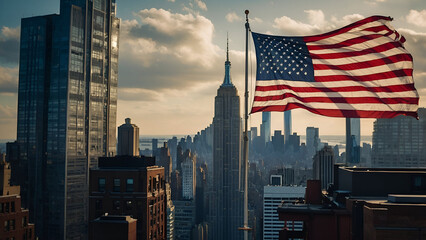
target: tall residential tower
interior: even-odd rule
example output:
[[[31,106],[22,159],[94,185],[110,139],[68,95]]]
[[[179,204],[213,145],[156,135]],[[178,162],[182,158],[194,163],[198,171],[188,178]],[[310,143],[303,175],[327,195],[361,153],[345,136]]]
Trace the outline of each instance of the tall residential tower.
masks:
[[[125,123],[118,127],[118,138],[117,151],[117,155],[124,156],[124,155],[131,156],[139,156],[139,127],[134,124],[131,123],[131,119],[126,117],[125,122]]]
[[[22,19],[21,28],[19,83],[18,106],[17,141],[20,146],[19,174],[22,191],[23,206],[29,208],[31,221],[35,223],[37,236],[42,239],[86,239],[88,222],[88,183],[89,168],[96,166],[98,157],[102,156],[115,155],[116,147],[116,122],[118,63],[118,43],[120,19],[116,18],[116,0],[60,0],[60,14],[32,17]]]
[[[233,240],[242,239],[243,233],[237,229],[243,225],[243,195],[239,185],[242,173],[243,175],[240,156],[242,135],[241,137],[241,133],[240,99],[236,88],[231,81],[230,72],[231,64],[229,60],[229,55],[227,50],[227,58],[225,64],[225,75],[223,83],[219,88],[215,100],[215,113],[213,121],[214,134],[213,135],[213,180],[210,213],[212,228],[211,235],[209,232],[209,238],[214,239]]]

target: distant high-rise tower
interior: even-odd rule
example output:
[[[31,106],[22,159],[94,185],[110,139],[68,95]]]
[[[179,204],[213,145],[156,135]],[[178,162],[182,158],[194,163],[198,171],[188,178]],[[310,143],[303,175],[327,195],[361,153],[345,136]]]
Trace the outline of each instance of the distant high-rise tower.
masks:
[[[360,136],[361,138],[360,129],[360,119],[358,118],[347,118],[346,121],[346,163],[349,165],[359,164],[360,162]]]
[[[117,155],[124,156],[124,155],[131,156],[139,156],[139,129],[136,125],[131,123],[131,119],[126,117],[125,122],[125,123],[118,127],[118,144]]]
[[[212,204],[210,208],[210,213],[212,228],[211,235],[209,231],[209,235],[212,239],[233,240],[242,239],[243,233],[237,229],[243,225],[243,196],[240,190],[240,182],[242,170],[240,155],[241,149],[241,129],[240,100],[237,89],[231,82],[230,71],[231,63],[229,60],[229,55],[227,50],[227,58],[225,64],[225,75],[223,83],[219,88],[215,100],[215,113],[213,121],[213,126],[214,130],[213,139],[213,193],[210,199]]]
[[[325,146],[325,147],[316,153],[313,159],[313,179],[317,180],[321,180],[321,185],[322,189],[327,189],[328,185],[333,182],[334,178],[334,153],[333,149],[329,146]]]
[[[419,120],[406,116],[400,116],[390,119],[377,119],[374,123],[372,155],[372,167],[382,168],[385,167],[399,168],[404,167],[411,167],[422,168],[426,167],[426,108],[419,108],[418,111]]]
[[[311,157],[315,155],[316,151],[320,150],[319,149],[319,128],[311,127],[307,127],[306,130],[306,146],[308,154],[308,157]]]
[[[284,143],[287,144],[288,144],[289,138],[292,133],[292,115],[291,110],[290,110],[283,112],[284,118]]]
[[[181,165],[182,177],[182,197],[185,199],[194,199],[195,201],[196,185],[196,156],[189,151],[188,149],[184,155],[184,158]]]
[[[120,19],[116,18],[116,0],[95,0],[91,1],[75,0],[60,0],[60,14],[55,14],[25,18],[21,21],[17,132],[17,141],[20,146],[20,169],[15,170],[25,173],[20,177],[23,205],[30,209],[30,218],[35,224],[37,236],[41,239],[86,239],[88,227],[88,184],[89,168],[97,166],[98,157],[116,154],[116,120],[118,69],[118,43]]]
[[[159,167],[160,166],[164,167],[165,171],[165,177],[166,182],[170,183],[171,179],[172,171],[172,160],[168,146],[167,142],[164,142],[163,145],[164,146],[160,148],[159,152],[159,156],[156,156],[156,163]]]
[[[261,135],[262,139],[264,142],[266,144],[271,141],[271,112],[262,112],[262,118],[261,131]]]

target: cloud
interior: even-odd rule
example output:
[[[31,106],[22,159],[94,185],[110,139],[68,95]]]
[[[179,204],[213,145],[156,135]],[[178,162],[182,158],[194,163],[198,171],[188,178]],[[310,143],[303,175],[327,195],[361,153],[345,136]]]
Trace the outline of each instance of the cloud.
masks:
[[[379,3],[383,3],[387,1],[388,0],[366,0],[363,2],[369,5],[374,6],[375,6]]]
[[[250,18],[250,23],[261,23],[264,21],[260,18],[256,17],[252,18]]]
[[[410,10],[409,14],[406,17],[406,21],[411,24],[421,27],[426,27],[426,9],[425,9],[421,11],[414,10]]]
[[[13,108],[7,105],[0,104],[0,119],[14,119],[16,115],[16,109]]]
[[[337,17],[333,17],[329,20],[326,19],[324,14],[322,10],[305,10],[304,12],[307,14],[308,22],[306,23],[298,21],[286,16],[283,16],[274,20],[273,27],[278,30],[281,34],[292,35],[310,35],[332,30],[346,25],[355,21],[359,20],[363,18],[363,16],[359,14],[346,15],[339,19]]]
[[[234,22],[239,22],[243,21],[243,18],[240,16],[235,13],[237,12],[232,12],[228,13],[225,17],[227,21],[231,23]]]
[[[219,48],[212,43],[214,27],[211,21],[200,15],[195,15],[191,13],[183,14],[173,13],[163,9],[145,9],[140,11],[136,14],[141,22],[135,20],[123,22],[122,38],[124,50],[138,51],[146,62],[146,57],[153,53],[160,54],[172,55],[184,63],[200,65],[204,67],[211,67],[212,64],[211,59],[216,57]]]
[[[18,88],[18,67],[12,68],[4,67],[0,66],[0,93],[16,93]]]
[[[0,37],[0,63],[7,64],[17,64],[19,59],[19,43],[20,29],[19,27],[15,28],[11,28],[4,26],[3,26],[1,30]]]
[[[175,2],[175,0],[167,0],[170,2]]]
[[[126,88],[138,88],[150,90],[171,89],[184,89],[191,86],[217,80],[217,74],[221,69],[225,56],[224,51],[213,43],[214,25],[210,20],[201,15],[190,13],[185,14],[175,13],[162,9],[145,9],[135,13],[135,19],[123,21],[120,35],[119,86]]]
[[[422,33],[414,31],[409,29],[405,29],[401,28],[396,30],[400,33],[406,38],[405,47],[413,56],[414,68],[414,79],[417,90],[426,89],[426,57],[424,54],[426,47],[426,33]],[[426,94],[420,97],[425,99]],[[424,92],[423,90],[420,92]]]
[[[164,96],[160,93],[156,91],[140,88],[118,88],[118,96],[120,100],[129,101],[131,101],[137,99],[137,101],[143,102],[156,101],[162,101],[164,100]]]
[[[207,8],[206,3],[200,0],[194,0],[198,7],[203,10],[206,11],[207,11]]]

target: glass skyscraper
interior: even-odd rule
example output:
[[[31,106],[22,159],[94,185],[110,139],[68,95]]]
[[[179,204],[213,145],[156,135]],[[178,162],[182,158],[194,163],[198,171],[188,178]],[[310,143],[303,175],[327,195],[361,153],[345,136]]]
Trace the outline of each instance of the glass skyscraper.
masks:
[[[412,117],[400,115],[391,119],[377,119],[374,123],[372,155],[372,167],[377,168],[426,168],[426,108],[419,108],[418,111],[419,120]]]
[[[284,118],[284,138],[285,144],[287,144],[289,140],[289,138],[292,133],[292,117],[291,110],[290,110],[283,112]]]
[[[360,140],[361,136],[360,131],[360,119],[358,118],[347,118],[346,121],[346,164],[353,165],[359,164],[360,162]]]
[[[262,112],[262,118],[261,131],[261,135],[262,139],[264,142],[266,144],[271,141],[271,112]]]
[[[97,165],[97,158],[101,156],[115,155],[116,147],[116,119],[118,64],[118,44],[120,20],[115,17],[116,9],[115,0],[60,0],[60,14],[55,14],[21,19],[21,30],[17,140],[20,145],[20,155],[19,168],[15,170],[20,176],[20,182],[24,207],[29,207],[31,220],[36,224],[36,235],[42,239],[86,239],[88,224],[88,180],[89,168]]]

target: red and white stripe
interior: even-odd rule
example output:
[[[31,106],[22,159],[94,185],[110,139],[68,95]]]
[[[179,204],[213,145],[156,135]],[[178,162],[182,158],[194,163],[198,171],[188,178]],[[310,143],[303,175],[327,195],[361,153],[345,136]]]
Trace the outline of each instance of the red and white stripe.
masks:
[[[402,44],[406,40],[389,25],[391,18],[380,16],[374,16],[359,21],[337,30],[320,35],[304,37],[313,63],[315,82],[296,81],[283,79],[264,81],[256,81],[256,90],[251,113],[262,111],[284,111],[296,108],[303,108],[317,114],[334,117],[367,118],[391,118],[401,114],[417,117],[419,96],[414,86],[412,57]]]

